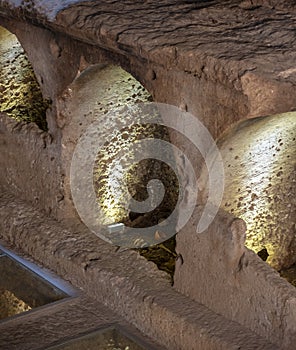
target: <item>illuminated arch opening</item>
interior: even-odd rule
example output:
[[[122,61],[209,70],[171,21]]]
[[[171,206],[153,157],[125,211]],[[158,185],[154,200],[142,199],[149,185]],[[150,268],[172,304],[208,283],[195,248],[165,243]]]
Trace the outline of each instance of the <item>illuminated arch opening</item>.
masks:
[[[58,123],[62,128],[63,158],[68,165],[71,161],[73,152],[78,140],[91,123],[96,120],[104,120],[113,109],[127,105],[151,101],[152,97],[146,89],[130,74],[118,66],[101,64],[91,65],[81,72],[63,94],[58,102]],[[114,197],[114,181],[109,181],[114,169],[109,161],[113,157],[129,143],[133,142],[142,136],[146,137],[169,139],[167,130],[159,125],[146,127],[134,125],[125,129],[119,137],[114,137],[98,156],[94,172],[95,188],[97,192],[98,203],[106,214],[112,224],[123,223],[135,227],[143,227],[152,226],[166,218],[174,208],[178,197],[178,186],[176,177],[174,178],[165,164],[160,164],[155,160],[133,167],[128,174],[129,191],[135,200],[141,201],[147,198],[147,184],[149,180],[157,178],[163,182],[167,191],[162,207],[148,215],[139,215],[133,212],[127,212],[120,205],[121,188],[117,187],[118,194]],[[172,273],[175,258],[174,247],[174,241],[164,243],[170,247],[161,247],[148,248],[153,251],[154,258],[147,256],[153,260],[162,259],[165,263],[162,268]],[[139,240],[136,247],[145,249],[151,243]],[[155,232],[155,237],[163,242],[160,232]],[[162,174],[164,170],[166,176],[162,179],[156,176]],[[170,268],[167,268],[167,260],[171,260]],[[167,254],[166,258],[160,256]]]
[[[294,275],[294,285],[296,278],[296,241],[295,237],[296,231],[296,189],[295,185],[296,179],[296,112],[291,112],[278,115],[254,118],[237,123],[231,128],[218,140],[225,166],[225,190],[222,208],[226,211],[245,220],[247,228],[246,246],[257,254],[278,271],[284,271],[288,268]]]
[[[1,53],[0,58],[0,93],[0,112],[4,112],[9,116],[19,121],[30,122],[34,122],[43,130],[47,130],[46,111],[49,106],[49,101],[44,100],[32,67],[21,45],[16,36],[4,28],[0,26],[0,49]]]

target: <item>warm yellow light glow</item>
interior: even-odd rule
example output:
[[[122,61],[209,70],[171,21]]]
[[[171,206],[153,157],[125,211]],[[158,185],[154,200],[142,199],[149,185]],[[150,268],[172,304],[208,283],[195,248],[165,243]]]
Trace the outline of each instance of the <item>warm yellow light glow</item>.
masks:
[[[44,101],[37,81],[32,68],[21,45],[16,36],[0,26],[0,106],[0,111],[7,113],[10,117],[27,122],[35,122],[43,129],[47,129],[45,112],[49,105],[48,101]]]
[[[225,192],[222,207],[236,216],[243,218],[247,224],[247,233],[246,246],[256,252],[260,251],[265,248],[268,252],[269,256],[267,260],[272,266],[278,268],[292,260],[287,257],[288,251],[293,255],[296,244],[294,237],[295,229],[295,202],[296,194],[295,185],[296,177],[295,173],[296,155],[295,143],[296,129],[296,113],[288,113],[281,115],[254,119],[242,123],[235,127],[235,131],[229,131],[227,135],[223,137],[220,146],[225,164]]]
[[[15,296],[11,291],[7,290],[0,289],[0,319],[2,319],[27,311],[31,310],[32,308],[22,300]]]

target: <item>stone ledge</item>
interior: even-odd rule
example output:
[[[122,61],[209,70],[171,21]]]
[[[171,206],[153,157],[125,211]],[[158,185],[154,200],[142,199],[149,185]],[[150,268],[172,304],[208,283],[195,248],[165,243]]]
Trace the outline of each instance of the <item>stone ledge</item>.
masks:
[[[213,312],[202,305],[191,300],[173,290],[165,274],[157,270],[153,264],[148,262],[133,251],[126,251],[116,252],[113,247],[98,239],[83,228],[76,225],[76,230],[65,230],[56,222],[34,210],[23,202],[16,199],[7,193],[2,192],[0,207],[0,230],[2,239],[36,260],[53,269],[58,274],[72,283],[128,320],[141,331],[162,345],[174,349],[223,349],[227,350],[236,349],[278,349],[275,345],[269,344],[267,340],[262,338],[236,323],[232,322]]]
[[[0,14],[30,21],[43,26],[47,26],[56,31],[60,31],[85,42],[127,55],[135,55],[170,69],[177,69],[191,73],[211,75],[214,80],[224,77],[224,82],[236,80],[247,72],[252,71],[276,80],[295,84],[296,80],[295,72],[293,71],[296,54],[294,48],[296,40],[295,29],[296,10],[294,5],[287,6],[286,2],[258,1],[252,6],[246,1],[238,1],[224,2],[214,1],[198,3],[189,1],[170,1],[166,0],[145,2],[126,1],[120,5],[112,0],[98,1],[79,1],[75,0],[59,1],[32,0],[24,2],[13,0],[1,0],[0,5]]]
[[[139,79],[157,101],[182,106],[195,115],[200,117],[215,138],[231,124],[239,119],[290,111],[296,109],[296,96],[295,92],[296,76],[295,62],[296,58],[295,44],[296,40],[295,28],[296,10],[293,2],[267,0],[255,1],[214,1],[197,3],[192,1],[170,1],[166,0],[143,2],[126,1],[120,4],[111,0],[97,1],[83,1],[71,0],[59,1],[31,0],[23,2],[16,0],[0,0],[0,23],[12,22],[7,26],[13,31],[14,24],[27,23],[27,33],[16,30],[22,44],[28,51],[32,51],[30,60],[36,72],[36,67],[40,74],[50,77],[66,63],[58,57],[53,68],[38,67],[39,57],[43,57],[43,66],[48,64],[44,55],[45,44],[41,49],[31,50],[32,42],[29,34],[38,35],[32,24],[39,27],[51,37],[62,35],[68,38],[70,44],[75,43],[77,53],[71,52],[67,59],[73,60],[68,78],[75,70],[75,60],[81,58],[81,49],[77,47],[83,43],[85,52],[90,46],[93,52],[100,50],[106,51],[118,61],[125,64],[130,72]],[[43,91],[55,90],[53,81],[49,86],[43,85]],[[39,32],[37,41],[44,44],[42,36]],[[58,74],[55,79],[60,82],[60,78]]]
[[[291,285],[266,263],[261,260],[256,254],[245,247],[245,223],[220,209],[211,225],[203,233],[197,233],[196,229],[202,209],[201,206],[195,210],[192,218],[177,235],[177,252],[182,255],[183,264],[177,264],[174,279],[176,290],[192,299],[202,303],[228,319],[232,319],[277,344],[283,349],[294,349],[296,336],[295,320],[296,308],[295,310],[296,292],[295,288]]]

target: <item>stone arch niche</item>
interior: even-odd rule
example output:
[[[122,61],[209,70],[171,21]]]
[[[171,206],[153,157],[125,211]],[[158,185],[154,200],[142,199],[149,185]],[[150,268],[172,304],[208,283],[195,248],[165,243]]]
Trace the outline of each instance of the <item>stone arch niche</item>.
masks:
[[[106,219],[104,225],[123,224],[129,227],[148,227],[156,225],[165,220],[175,208],[178,198],[178,181],[176,175],[169,165],[146,154],[147,150],[143,148],[141,153],[146,155],[146,159],[140,162],[134,161],[134,152],[127,149],[141,139],[155,139],[170,142],[169,132],[164,126],[146,122],[146,116],[138,118],[136,113],[132,116],[125,111],[124,107],[136,105],[144,105],[151,101],[152,97],[139,81],[118,65],[105,64],[101,63],[89,65],[77,75],[75,79],[57,99],[57,125],[61,132],[61,166],[64,194],[61,218],[71,225],[72,220],[77,216],[78,207],[73,202],[73,195],[71,185],[71,170],[73,153],[79,140],[86,132],[91,133],[98,128],[107,128],[112,138],[99,152],[93,168],[93,178],[97,201]],[[115,237],[110,233],[110,242],[116,245],[126,245],[137,248],[142,248],[159,243],[172,237],[174,233],[166,232],[159,233],[155,228],[154,236],[148,234],[144,237],[138,232]],[[146,212],[140,212],[129,209],[129,201],[124,199],[127,192],[137,201],[143,201],[151,196],[153,210]],[[159,179],[164,187],[164,191],[162,201],[156,204],[158,196],[155,191],[151,193],[147,188],[149,181]],[[164,158],[169,157],[175,163],[176,161],[172,150],[167,150]],[[119,162],[126,157],[126,168]],[[98,133],[97,137],[102,139],[106,136]],[[88,152],[85,157],[89,156]]]
[[[224,194],[218,214],[213,222],[205,232],[197,233],[195,228],[200,216],[198,207],[190,223],[177,236],[177,252],[182,255],[184,263],[176,265],[175,284],[177,290],[206,305],[212,309],[230,319],[235,320],[277,344],[282,348],[293,349],[296,336],[295,322],[296,308],[296,289],[282,278],[276,270],[289,277],[285,270],[295,263],[295,135],[295,111],[281,114],[250,119],[235,124],[217,140],[225,169]],[[200,180],[204,184],[203,191],[208,192],[204,180],[207,171],[203,170]],[[261,256],[263,252],[267,253],[265,257]]]
[[[76,78],[57,99],[57,123],[58,127],[61,131],[61,169],[64,179],[64,189],[65,193],[64,204],[64,217],[69,218],[75,216],[71,199],[70,180],[70,165],[75,147],[79,139],[87,129],[93,122],[101,120],[102,124],[108,116],[108,112],[126,105],[151,101],[152,97],[148,92],[134,77],[119,66],[107,64],[95,64],[89,66],[80,73],[80,71]],[[119,152],[121,145],[117,138],[109,150],[110,155],[106,154],[107,158],[111,156],[112,152]],[[109,177],[111,174],[105,172],[102,176]],[[117,125],[112,125],[110,131],[111,133]],[[110,203],[111,198],[107,199]],[[114,153],[115,158],[117,153]]]
[[[27,56],[15,35],[14,35],[3,27],[0,27],[1,67],[1,72],[0,89],[1,93],[0,98],[0,111],[8,115],[18,121],[33,122],[37,124],[41,130],[47,130],[46,115],[46,110],[49,106],[49,101],[44,100],[32,68],[28,60]]]
[[[222,208],[238,217],[244,218],[247,225],[247,231],[246,246],[256,252],[273,267],[279,271],[284,268],[288,268],[296,262],[295,252],[296,248],[295,236],[296,232],[296,191],[295,184],[296,180],[295,167],[296,163],[295,154],[296,125],[295,112],[291,112],[272,116],[260,117],[244,121],[235,125],[222,137],[218,141],[224,162],[226,183]],[[266,256],[262,255],[265,251]]]

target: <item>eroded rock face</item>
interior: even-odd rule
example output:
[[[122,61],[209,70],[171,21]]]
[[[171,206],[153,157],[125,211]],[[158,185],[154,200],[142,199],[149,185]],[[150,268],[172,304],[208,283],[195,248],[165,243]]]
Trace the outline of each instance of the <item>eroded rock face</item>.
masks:
[[[3,0],[0,4],[3,16],[0,20],[15,30],[25,46],[35,69],[44,80],[43,91],[48,95],[51,90],[59,90],[60,85],[73,81],[81,55],[92,53],[93,63],[98,63],[103,50],[111,63],[115,61],[134,74],[148,89],[155,100],[183,107],[202,119],[215,138],[233,122],[247,117],[272,114],[289,110],[295,106],[295,50],[295,5],[291,2],[266,0],[268,1],[198,2],[186,1],[182,2],[163,0],[158,3],[126,1],[120,6],[113,1],[105,0],[100,2],[71,0],[59,1],[31,0],[27,1]],[[27,25],[33,18],[35,23],[51,29],[53,33],[37,32],[36,27]],[[26,26],[14,25],[17,17],[20,21],[27,20]],[[61,40],[61,35],[57,32],[67,35],[67,44]],[[38,57],[42,57],[42,61],[46,62],[45,67],[38,61]],[[31,39],[33,35],[36,39],[37,45]],[[25,31],[30,32],[28,40]],[[85,45],[81,51],[81,43]]]
[[[65,194],[64,203],[66,216],[71,216],[75,215],[73,211],[70,189],[70,167],[73,153],[76,145],[79,139],[90,125],[99,118],[105,118],[106,113],[114,108],[121,106],[128,103],[143,102],[147,101],[150,95],[132,76],[119,67],[113,66],[109,66],[101,64],[92,66],[86,69],[64,92],[58,100],[57,105],[58,114],[57,119],[57,123],[62,132],[62,170],[65,175],[64,184]]]
[[[27,122],[36,122],[41,129],[45,130],[47,127],[45,114],[49,104],[44,101],[42,96],[41,91],[31,66],[23,49],[15,36],[0,26],[0,62],[1,60],[0,69],[0,112],[3,112],[19,121],[21,120]]]
[[[213,222],[204,232],[198,233],[196,229],[201,213],[205,209],[201,206],[196,208],[196,210],[190,223],[182,230],[178,234],[176,238],[177,243],[176,250],[183,257],[177,261],[174,279],[174,286],[178,291],[208,307],[218,313],[243,325],[272,342],[282,349],[294,349],[296,335],[295,318],[296,289],[283,279],[253,252],[244,246],[246,227],[245,222],[220,209]]]
[[[118,66],[108,65],[92,65],[80,74],[60,98],[58,104],[58,124],[62,131],[62,165],[66,175],[65,180],[65,205],[69,214],[73,210],[70,179],[70,167],[75,146],[81,137],[85,137],[85,131],[89,135],[97,135],[93,140],[101,140],[102,144],[93,160],[93,178],[98,206],[101,210],[102,218],[102,224],[107,225],[122,223],[130,227],[148,227],[157,225],[159,221],[167,218],[174,209],[178,198],[178,186],[176,176],[169,166],[157,159],[153,159],[147,155],[141,162],[135,161],[135,153],[130,147],[144,139],[161,139],[169,142],[169,135],[165,127],[152,122],[147,122],[146,115],[142,115],[141,110],[129,111],[123,107],[127,106],[140,105],[151,100],[151,96],[147,91],[135,78]],[[129,196],[140,202],[146,200],[150,195],[147,190],[149,181],[157,178],[162,182],[165,188],[165,194],[162,201],[152,206],[150,210],[138,213],[130,208]],[[127,238],[110,239],[114,244],[140,247],[159,242],[154,238],[143,240],[140,233],[132,238],[132,242]],[[153,120],[153,116],[148,115],[152,110],[146,110],[148,120]],[[91,153],[85,149],[85,157],[91,157]],[[81,181],[85,181],[86,174],[81,174]],[[143,148],[141,152],[144,155],[147,149]]]
[[[257,253],[265,249],[267,253],[267,262],[273,267],[279,270],[282,268],[291,266],[296,260],[296,172],[296,113],[293,112],[274,116],[257,118],[238,123],[222,137],[217,141],[223,158],[225,170],[225,182],[224,197],[221,205],[224,210],[236,216],[244,219],[247,225],[247,231],[246,246]]]

